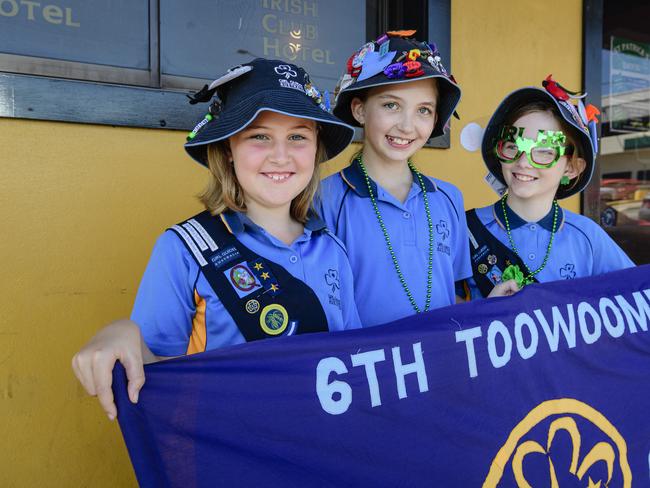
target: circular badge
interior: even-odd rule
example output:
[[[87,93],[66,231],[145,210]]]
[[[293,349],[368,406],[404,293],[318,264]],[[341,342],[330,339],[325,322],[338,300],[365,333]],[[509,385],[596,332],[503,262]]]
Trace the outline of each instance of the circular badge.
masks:
[[[260,317],[260,325],[263,331],[270,335],[277,335],[281,334],[286,330],[289,320],[288,314],[285,308],[278,304],[271,304],[263,307]]]
[[[250,314],[254,314],[259,311],[260,307],[260,302],[254,299],[250,299],[252,300],[247,301],[245,305],[245,310]]]
[[[250,273],[248,269],[243,265],[240,264],[233,267],[230,271],[230,278],[232,283],[239,289],[243,291],[248,291],[252,290],[255,286],[255,279]]]
[[[494,255],[488,255],[487,260],[490,265],[492,265],[496,264],[497,260],[497,257]]]
[[[374,52],[375,47],[373,42],[369,42],[362,47],[359,52],[354,55],[352,62],[352,68],[359,68],[363,65],[363,61],[368,52]]]
[[[483,263],[482,263],[478,265],[478,269],[479,273],[483,274],[487,273],[488,269],[487,265]]]

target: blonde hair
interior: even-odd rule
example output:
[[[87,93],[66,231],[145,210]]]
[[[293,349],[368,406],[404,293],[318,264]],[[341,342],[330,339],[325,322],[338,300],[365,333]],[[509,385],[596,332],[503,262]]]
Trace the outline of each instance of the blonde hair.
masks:
[[[210,172],[210,177],[206,188],[196,196],[213,216],[228,210],[243,212],[247,211],[244,192],[237,179],[226,140],[208,145],[207,150],[208,167]],[[307,216],[312,204],[313,199],[318,189],[320,180],[320,163],[327,160],[325,147],[319,137],[315,161],[315,165],[312,177],[304,190],[291,201],[290,214],[292,218],[304,224],[307,220]]]

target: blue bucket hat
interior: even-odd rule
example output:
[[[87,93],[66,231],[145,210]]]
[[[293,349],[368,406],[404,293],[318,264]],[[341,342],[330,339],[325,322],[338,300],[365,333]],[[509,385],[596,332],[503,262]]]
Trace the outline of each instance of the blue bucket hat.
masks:
[[[407,82],[430,78],[437,79],[439,97],[437,105],[437,120],[430,137],[443,136],[445,127],[461,99],[461,90],[452,75],[447,72],[442,63],[440,55],[435,44],[420,41],[410,38],[416,31],[398,31],[386,33],[373,42],[369,42],[353,53],[348,60],[346,72],[339,81],[336,91],[336,102],[333,113],[345,122],[355,126],[361,126],[352,115],[351,102],[353,98],[359,96],[361,91],[378,86]]]
[[[483,159],[488,169],[501,183],[505,184],[500,162],[497,157],[495,148],[499,134],[509,114],[523,106],[532,103],[539,102],[555,108],[565,122],[574,129],[574,137],[586,164],[585,170],[579,175],[577,179],[566,186],[560,186],[555,197],[559,199],[566,198],[582,191],[587,185],[591,179],[595,168],[595,159],[598,149],[597,122],[596,115],[600,113],[593,105],[584,105],[583,99],[586,95],[568,91],[552,79],[550,74],[542,83],[542,88],[536,87],[525,87],[514,91],[504,98],[490,119],[483,135],[481,147]]]
[[[321,94],[313,84],[305,70],[295,65],[283,61],[258,58],[250,62],[234,67],[190,98],[190,103],[208,102],[212,100],[208,113],[190,133],[184,146],[188,154],[195,160],[207,167],[207,145],[224,140],[244,129],[263,111],[271,111],[290,116],[314,120],[320,125],[319,137],[325,148],[328,159],[335,157],[348,146],[354,135],[354,129],[328,112],[329,99],[327,94]]]

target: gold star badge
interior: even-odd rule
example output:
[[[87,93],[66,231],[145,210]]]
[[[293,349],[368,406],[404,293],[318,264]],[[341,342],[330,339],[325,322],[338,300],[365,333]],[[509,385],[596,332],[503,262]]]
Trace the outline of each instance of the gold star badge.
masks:
[[[267,272],[262,272],[264,273],[260,273],[262,274],[260,275],[262,279],[267,280],[265,279],[269,279],[269,273]]]
[[[262,269],[263,267],[264,266],[260,263],[255,263],[254,266],[255,269],[258,270]]]
[[[279,289],[279,287],[275,284],[271,284],[271,288],[270,286],[271,291],[278,291]]]

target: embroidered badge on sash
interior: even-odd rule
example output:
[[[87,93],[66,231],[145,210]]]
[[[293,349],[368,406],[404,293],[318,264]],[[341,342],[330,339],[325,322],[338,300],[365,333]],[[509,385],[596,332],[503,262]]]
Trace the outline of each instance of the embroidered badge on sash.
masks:
[[[487,274],[488,279],[495,285],[501,283],[502,281],[502,272],[497,266],[493,266],[489,271]]]
[[[254,299],[251,299],[246,302],[245,309],[249,314],[254,314],[258,312],[260,308],[260,302]]]
[[[471,255],[471,258],[474,263],[481,261],[484,256],[488,253],[489,249],[487,245],[482,245],[480,249],[478,251]]]
[[[234,246],[230,246],[219,250],[211,256],[210,255],[210,260],[215,267],[219,268],[238,258],[241,256],[238,250]]]
[[[259,286],[251,272],[246,265],[242,263],[234,266],[229,271],[229,275],[231,283],[233,283],[237,289],[246,292],[253,290],[256,286]]]
[[[288,313],[284,307],[278,304],[270,304],[263,308],[260,317],[260,325],[263,331],[270,335],[280,335],[285,331],[289,322],[289,317]]]
[[[478,265],[478,269],[479,273],[484,274],[486,274],[488,270],[488,268],[486,264],[482,263]]]
[[[246,262],[241,262],[225,270],[224,273],[236,292],[239,298],[244,298],[254,293],[268,293],[272,296],[276,296],[280,291],[280,287],[276,278],[263,260],[259,259]]]
[[[241,262],[224,271],[224,273],[230,283],[237,294],[239,298],[244,298],[262,287],[262,285],[246,262]]]
[[[490,254],[492,255],[488,255],[487,260],[490,265],[495,265],[497,261],[497,259],[496,255]]]

